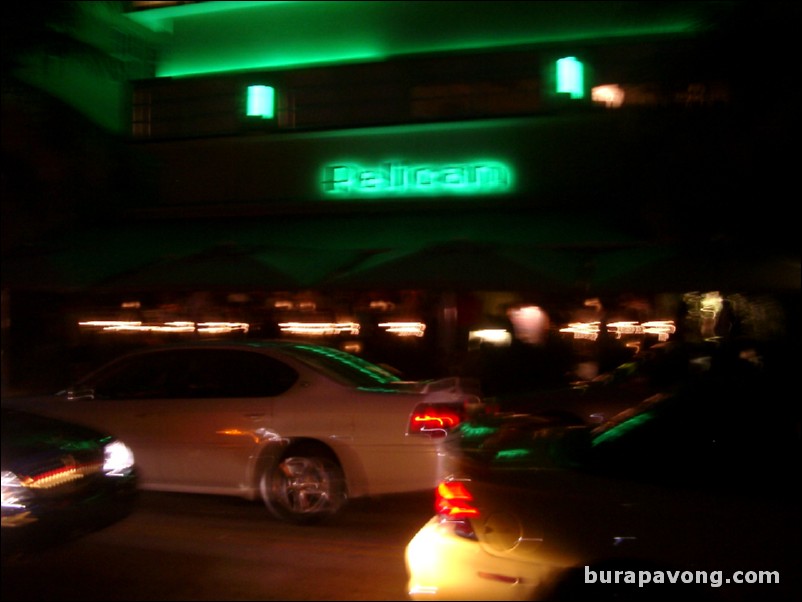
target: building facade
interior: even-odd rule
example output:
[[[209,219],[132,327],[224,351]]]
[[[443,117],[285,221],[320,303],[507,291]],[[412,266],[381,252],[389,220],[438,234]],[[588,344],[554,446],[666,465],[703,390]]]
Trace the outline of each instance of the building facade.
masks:
[[[607,336],[619,340],[604,369],[645,345],[656,343],[692,310],[694,337],[722,336],[724,305],[737,306],[742,318],[756,313],[767,295],[799,294],[799,260],[789,224],[779,219],[790,161],[782,148],[790,137],[781,89],[789,77],[782,51],[789,42],[779,29],[772,42],[748,43],[744,36],[786,22],[792,3],[766,3],[761,12],[742,2],[99,2],[87,27],[118,66],[113,77],[95,75],[104,84],[80,86],[75,71],[63,66],[59,77],[27,74],[28,81],[45,88],[71,90],[67,101],[124,142],[128,176],[107,207],[96,199],[92,220],[84,214],[33,259],[14,250],[4,262],[4,293],[71,293],[65,312],[68,346],[84,349],[121,340],[90,320],[143,325],[148,336],[181,322],[197,337],[201,324],[227,323],[234,334],[317,337],[421,377],[470,369],[472,351],[496,345],[482,333],[507,332],[501,344],[543,346],[546,338],[558,343],[546,356],[566,358],[548,369],[563,376],[589,357],[599,363],[599,347],[581,342]],[[46,279],[34,268],[49,260],[59,276]],[[706,304],[717,307],[713,326],[703,326]],[[85,190],[69,202],[84,203]]]

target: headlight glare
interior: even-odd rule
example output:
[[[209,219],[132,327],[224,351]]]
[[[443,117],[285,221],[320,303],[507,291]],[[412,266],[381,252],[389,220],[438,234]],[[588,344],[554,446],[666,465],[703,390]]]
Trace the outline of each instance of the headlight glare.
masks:
[[[134,466],[134,455],[132,450],[121,441],[114,441],[104,446],[105,457],[103,469],[108,476],[124,476],[129,474]]]
[[[21,509],[26,507],[27,490],[22,484],[18,477],[13,472],[7,471],[2,471],[1,483],[2,485],[2,507],[4,510],[9,509]]]

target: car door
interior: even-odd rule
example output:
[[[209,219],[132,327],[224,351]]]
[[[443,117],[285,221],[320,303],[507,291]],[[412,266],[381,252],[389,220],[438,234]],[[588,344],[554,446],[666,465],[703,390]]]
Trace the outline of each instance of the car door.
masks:
[[[408,426],[414,410],[425,398],[421,395],[388,392],[364,391],[355,398],[355,446],[362,457],[371,492],[377,494],[428,489],[433,489],[443,475],[445,458],[439,453],[438,444],[440,437],[423,434],[408,434]]]
[[[134,451],[141,478],[140,483],[145,487],[162,481],[164,472],[170,461],[170,425],[161,419],[170,403],[169,379],[174,369],[175,356],[170,353],[147,353],[128,356],[109,364],[93,374],[65,394],[36,401],[30,405],[29,409],[94,427],[123,439]]]
[[[260,449],[279,438],[271,426],[275,399],[285,393],[299,377],[289,365],[256,351],[232,348],[199,348],[181,350],[172,379],[171,397],[154,417],[160,424],[152,424],[153,429],[164,430],[168,425],[163,451],[167,456],[161,467],[161,475],[168,489],[203,493],[244,494],[254,483],[253,473]]]

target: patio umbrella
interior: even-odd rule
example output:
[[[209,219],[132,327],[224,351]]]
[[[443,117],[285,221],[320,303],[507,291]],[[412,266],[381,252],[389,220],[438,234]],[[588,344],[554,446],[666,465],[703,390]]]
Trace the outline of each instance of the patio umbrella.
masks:
[[[646,248],[634,248],[610,252],[596,257],[594,274],[591,278],[590,291],[597,294],[623,292],[644,293],[710,291],[772,293],[800,291],[800,257],[756,248],[727,245],[692,245],[688,246],[666,246]]]
[[[28,252],[20,252],[2,259],[2,287],[14,290],[59,293],[69,293],[87,290],[98,283],[122,273],[139,268],[154,259],[145,253],[99,253],[98,248],[66,247],[53,249],[34,249]]]
[[[47,242],[16,249],[4,254],[2,262],[2,286],[9,289],[60,293],[88,291],[102,283],[134,272],[162,261],[167,257],[181,257],[195,253],[211,244],[209,232],[190,232],[164,224],[147,228],[132,223],[113,227],[93,226],[71,229],[55,234]]]
[[[132,291],[221,291],[280,290],[294,289],[299,286],[298,281],[288,273],[246,250],[233,246],[218,246],[193,254],[180,257],[168,257],[126,273],[115,276],[96,285],[93,290],[105,292]]]
[[[462,241],[454,241],[433,244],[413,249],[392,250],[376,254],[344,273],[333,276],[323,284],[333,288],[379,288],[410,289],[414,288],[447,291],[492,290],[532,290],[551,293],[566,292],[573,289],[573,270],[566,256],[550,250],[541,250],[541,259],[536,259],[537,251],[497,244]]]

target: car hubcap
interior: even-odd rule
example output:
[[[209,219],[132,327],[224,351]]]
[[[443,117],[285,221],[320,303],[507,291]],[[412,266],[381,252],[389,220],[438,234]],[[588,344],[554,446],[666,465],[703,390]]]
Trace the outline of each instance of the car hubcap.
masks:
[[[289,510],[296,513],[307,513],[320,512],[330,506],[332,498],[332,479],[322,462],[316,459],[294,457],[286,459],[278,466],[283,476],[280,497],[281,503]]]

